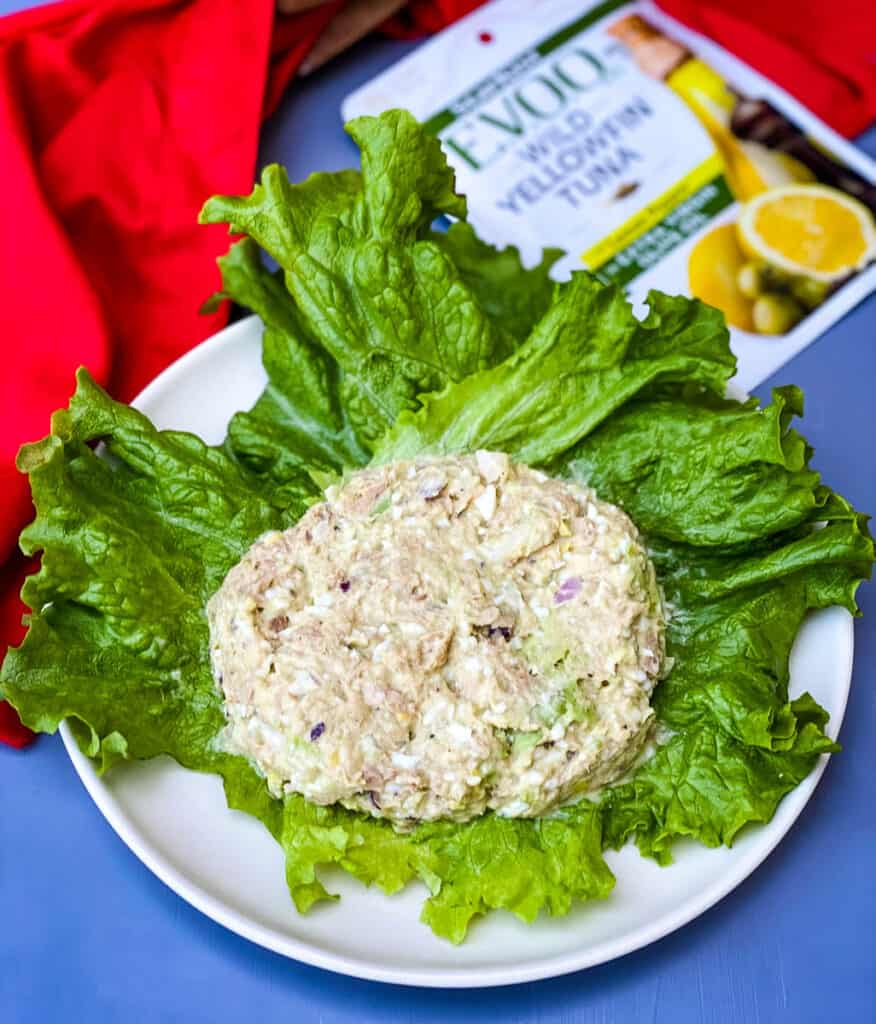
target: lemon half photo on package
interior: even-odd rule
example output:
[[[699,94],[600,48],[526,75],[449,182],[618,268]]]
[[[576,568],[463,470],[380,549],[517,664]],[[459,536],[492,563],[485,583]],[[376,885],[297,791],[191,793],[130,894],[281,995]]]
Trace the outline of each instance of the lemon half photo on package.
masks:
[[[99,769],[166,754],[188,769],[221,775],[229,806],[258,817],[283,848],[290,896],[301,913],[330,896],[319,875],[331,864],[391,894],[416,879],[429,889],[421,918],[437,935],[460,943],[475,916],[505,908],[527,922],[609,894],[616,883],[602,852],[631,843],[664,865],[682,837],[716,848],[773,816],[779,803],[835,745],[825,733],[827,715],[808,693],[789,700],[789,652],[808,611],[838,605],[856,614],[855,592],[875,556],[865,519],[809,467],[812,450],[792,423],[804,408],[798,388],[777,388],[766,406],[726,396],[735,367],[723,314],[699,301],[653,292],[640,319],[620,290],[579,271],[560,284],[548,276],[558,252],[525,269],[515,249],[497,250],[477,239],[439,144],[406,113],[393,111],[346,126],[361,151],[362,170],[319,174],[292,185],[281,167],[269,166],[249,196],[210,198],[201,217],[243,236],[221,260],[221,293],[261,317],[267,386],[253,408],[232,417],[224,443],[211,447],[192,434],[158,430],[142,413],[114,401],[81,369],[69,406],[54,415],[49,436],[22,449],[18,464],[30,479],[37,517],[22,533],[21,548],[42,561],[23,589],[29,632],[3,663],[0,688],[30,728],[52,733],[65,718]],[[795,221],[803,201],[791,186],[780,210],[763,203],[739,224],[740,241],[766,260],[775,222]],[[455,221],[446,233],[432,227],[445,214]]]
[[[741,207],[738,220],[709,230],[694,246],[688,259],[688,276],[691,293],[722,310],[730,325],[749,332],[768,335],[783,335],[828,298],[832,291],[864,268],[876,257],[876,222],[865,204],[836,188],[814,183],[776,185],[748,199]]]

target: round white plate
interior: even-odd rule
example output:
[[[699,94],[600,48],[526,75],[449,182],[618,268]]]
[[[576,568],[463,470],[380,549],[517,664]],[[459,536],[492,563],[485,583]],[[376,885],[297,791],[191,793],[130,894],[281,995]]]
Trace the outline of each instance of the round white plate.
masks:
[[[341,894],[341,902],[320,905],[304,916],[296,914],[285,885],[282,851],[258,821],[226,807],[219,779],[183,770],[166,758],[120,766],[101,779],[77,747],[65,723],[61,733],[75,768],[102,813],[131,850],[174,891],[214,920],[257,943],[295,959],[346,974],[387,982],[442,987],[490,986],[550,977],[604,962],[648,944],[695,918],[736,886],[757,867],[784,836],[812,794],[828,759],[823,756],[814,772],[782,802],[771,824],[745,830],[732,849],[707,850],[692,843],[679,846],[675,865],[662,869],[630,848],[606,857],[618,879],[614,892],[606,901],[577,906],[565,919],[542,916],[529,927],[507,913],[494,913],[475,923],[466,942],[457,948],[437,938],[417,920],[426,889],[417,883],[391,898],[338,872],[327,872],[327,887]],[[260,357],[260,323],[251,317],[221,332],[164,371],[133,403],[161,427],[191,430],[212,444],[221,441],[232,413],[251,407],[265,383]],[[844,713],[851,674],[853,642],[852,619],[845,610],[834,608],[809,616],[792,653],[791,690],[796,695],[808,689],[831,714],[830,731],[835,736]]]

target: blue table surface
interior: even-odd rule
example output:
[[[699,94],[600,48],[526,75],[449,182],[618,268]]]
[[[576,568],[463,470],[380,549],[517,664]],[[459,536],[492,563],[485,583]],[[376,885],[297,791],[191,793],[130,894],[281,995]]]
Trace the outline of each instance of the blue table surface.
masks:
[[[876,672],[876,589],[864,586],[859,597],[866,620],[857,627],[854,684],[841,736],[845,751],[832,760],[814,797],[781,845],[745,883],[699,919],[651,946],[611,963],[563,978],[502,989],[442,992],[387,986],[336,976],[265,951],[202,916],[157,880],[117,838],[79,783],[58,737],[43,738],[24,753],[0,747],[0,1020],[6,1024],[46,1024],[53,1021],[200,1022],[242,1020],[369,1024],[423,1021],[596,1022],[816,1022],[836,1020],[876,1021],[876,973],[872,967],[876,932],[876,823],[872,763],[876,718],[872,687]],[[795,382],[807,393],[806,434],[816,448],[815,465],[830,483],[861,508],[876,511],[876,478],[873,460],[876,294],[757,390],[765,398],[772,383]],[[296,86],[264,129],[260,160],[286,162],[293,180],[315,170],[348,167],[355,154],[339,123],[341,97],[398,57],[408,44],[368,41],[307,82]],[[859,141],[876,156],[876,128]],[[0,13],[23,5],[0,1]]]

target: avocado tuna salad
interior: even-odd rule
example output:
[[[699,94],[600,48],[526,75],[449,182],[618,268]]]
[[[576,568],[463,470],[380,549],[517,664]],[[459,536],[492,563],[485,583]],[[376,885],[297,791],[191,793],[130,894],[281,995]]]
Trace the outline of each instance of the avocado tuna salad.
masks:
[[[441,819],[468,820],[490,809],[508,817],[542,816],[562,801],[617,780],[640,754],[653,720],[649,699],[663,662],[663,611],[654,572],[630,518],[580,485],[558,481],[491,451],[473,455],[403,461],[360,471],[309,510],[293,528],[261,537],[231,571],[208,606],[214,672],[225,698],[227,750],[252,758],[276,795],[294,791],[319,805],[336,803],[398,822]]]

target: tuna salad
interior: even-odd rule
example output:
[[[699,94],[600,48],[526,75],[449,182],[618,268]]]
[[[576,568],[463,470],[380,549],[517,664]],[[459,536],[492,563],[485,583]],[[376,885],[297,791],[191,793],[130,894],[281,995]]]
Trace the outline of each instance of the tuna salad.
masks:
[[[664,663],[664,612],[655,574],[635,527],[621,509],[600,500],[586,487],[548,477],[499,453],[480,451],[471,456],[426,458],[367,468],[334,487],[292,528],[263,535],[230,572],[208,606],[213,672],[225,702],[224,748],[254,761],[276,795],[293,791],[318,804],[339,804],[399,823],[440,819],[465,821],[490,810],[511,818],[544,815],[561,802],[604,786],[624,774],[643,751],[654,719],[649,700]]]

